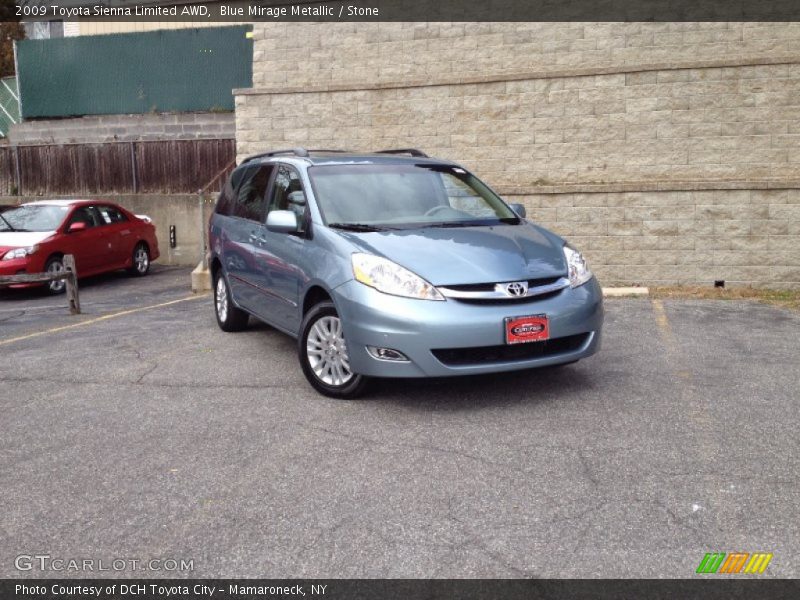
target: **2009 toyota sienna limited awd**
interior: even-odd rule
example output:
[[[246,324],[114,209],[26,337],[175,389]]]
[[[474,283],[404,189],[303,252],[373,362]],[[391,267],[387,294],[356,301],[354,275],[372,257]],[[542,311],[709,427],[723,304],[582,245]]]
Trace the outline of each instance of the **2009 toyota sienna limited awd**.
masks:
[[[248,159],[232,172],[219,197],[209,227],[210,260],[217,322],[224,331],[243,330],[251,315],[298,339],[298,357],[306,378],[316,390],[328,396],[346,398],[358,395],[370,377],[434,377],[490,373],[571,363],[594,354],[600,348],[603,313],[601,288],[580,253],[558,236],[526,220],[523,206],[507,204],[468,170],[450,161],[430,158],[416,149],[366,153],[296,150],[268,152]]]

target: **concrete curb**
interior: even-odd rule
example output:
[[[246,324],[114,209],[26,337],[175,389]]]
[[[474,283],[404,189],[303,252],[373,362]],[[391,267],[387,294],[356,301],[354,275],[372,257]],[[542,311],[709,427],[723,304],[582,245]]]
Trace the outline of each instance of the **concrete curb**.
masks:
[[[647,296],[650,290],[646,287],[608,287],[602,289],[604,297],[613,297],[636,296]]]
[[[204,267],[203,262],[200,262],[191,274],[191,288],[194,293],[198,293],[212,290],[211,289],[211,280],[210,271]]]

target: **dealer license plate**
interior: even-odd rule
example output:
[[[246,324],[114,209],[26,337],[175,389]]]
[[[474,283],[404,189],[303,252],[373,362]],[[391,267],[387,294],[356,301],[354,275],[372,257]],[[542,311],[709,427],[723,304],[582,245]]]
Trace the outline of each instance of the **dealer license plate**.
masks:
[[[550,335],[548,317],[545,315],[535,315],[505,318],[505,336],[507,344],[515,344],[548,340]]]

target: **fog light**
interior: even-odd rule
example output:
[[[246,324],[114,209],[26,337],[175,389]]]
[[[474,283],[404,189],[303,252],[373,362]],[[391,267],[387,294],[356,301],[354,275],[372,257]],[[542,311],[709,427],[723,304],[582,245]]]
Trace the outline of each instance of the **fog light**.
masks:
[[[410,362],[406,356],[397,350],[386,348],[380,348],[371,346],[367,346],[367,351],[375,358],[380,360],[400,362]]]

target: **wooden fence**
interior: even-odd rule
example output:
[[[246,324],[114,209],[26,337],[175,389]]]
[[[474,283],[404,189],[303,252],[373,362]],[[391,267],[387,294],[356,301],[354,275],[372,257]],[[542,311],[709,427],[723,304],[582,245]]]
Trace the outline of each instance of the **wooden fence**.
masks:
[[[180,140],[16,146],[0,146],[0,196],[24,195],[33,196],[145,193],[193,193],[203,188],[212,190],[210,185],[223,180],[233,168],[235,159],[235,141],[231,139],[203,139],[199,140]]]

